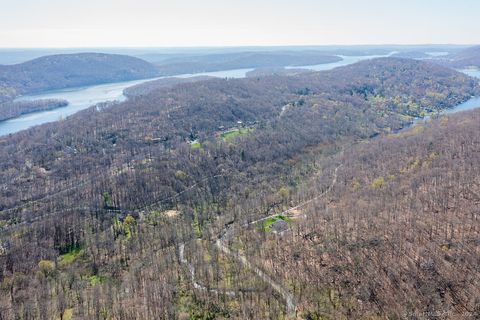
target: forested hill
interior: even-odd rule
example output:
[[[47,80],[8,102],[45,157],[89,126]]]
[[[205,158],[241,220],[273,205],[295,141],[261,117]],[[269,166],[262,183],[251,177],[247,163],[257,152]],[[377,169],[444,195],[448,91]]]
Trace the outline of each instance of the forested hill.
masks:
[[[124,95],[130,98],[136,96],[140,96],[145,95],[153,91],[157,90],[161,88],[170,88],[183,83],[188,83],[208,80],[209,79],[215,79],[215,77],[207,76],[196,76],[194,77],[180,78],[176,77],[172,77],[162,78],[146,82],[139,84],[126,88],[123,92]]]
[[[480,68],[480,46],[476,46],[474,47],[468,48],[461,51],[450,56],[448,56],[448,60],[441,60],[443,64],[447,65],[454,68],[458,68],[475,67]]]
[[[399,58],[380,58],[368,61],[362,61],[358,63],[338,68],[326,73],[316,73],[306,74],[304,78],[313,80],[317,78],[321,81],[333,81],[332,86],[344,92],[345,90],[352,95],[359,95],[370,101],[373,105],[384,107],[388,110],[395,110],[400,113],[415,116],[422,116],[429,112],[442,110],[468,98],[467,91],[477,94],[479,89],[478,80],[466,76],[462,73],[443,67],[438,67],[435,63]]]
[[[0,65],[0,99],[4,99],[22,94],[57,89],[102,83],[122,81],[147,78],[156,76],[158,72],[153,65],[141,59],[123,55],[106,54],[98,53],[80,53],[76,54],[66,54],[46,56],[19,64],[13,65]]]
[[[347,270],[344,266],[358,256],[349,256],[335,265],[335,249],[357,249],[362,253],[380,240],[373,238],[345,239],[333,229],[325,233],[313,223],[308,230],[321,232],[330,251],[295,252],[298,236],[287,242],[266,234],[251,234],[255,242],[237,241],[229,230],[243,231],[246,222],[265,217],[331,189],[337,180],[343,187],[356,185],[354,178],[358,178],[361,189],[368,183],[389,194],[390,170],[376,170],[374,178],[368,170],[369,159],[377,153],[363,153],[359,176],[351,177],[339,168],[338,157],[350,156],[344,166],[353,169],[350,147],[404,127],[415,117],[454,106],[480,93],[478,81],[463,74],[437,65],[405,59],[386,58],[367,61],[325,72],[241,79],[216,79],[180,84],[173,87],[146,88],[148,93],[115,105],[93,107],[56,123],[49,123],[0,139],[0,312],[6,319],[39,318],[50,319],[61,318],[68,313],[79,319],[111,318],[126,319],[227,318],[282,318],[292,310],[281,292],[289,291],[303,316],[324,309],[327,303],[342,316],[360,315],[363,308],[375,305],[374,314],[388,317],[412,311],[429,311],[425,305],[402,299],[403,305],[386,300],[375,282],[364,285],[359,294],[349,276],[358,270]],[[395,273],[381,264],[367,264],[369,255],[358,255],[363,279],[374,279],[377,272],[389,272],[394,279],[411,280],[408,271],[419,269],[405,263],[405,273]],[[375,205],[378,223],[373,225],[359,216],[358,234],[368,227],[374,232],[388,231],[388,239],[398,239],[400,235],[383,226],[395,224],[394,215],[388,215]],[[258,265],[272,281],[227,253],[211,246],[220,243],[249,256],[252,265]],[[417,260],[426,272],[418,281],[443,288],[449,285],[434,273],[430,261]],[[330,277],[317,292],[303,285],[319,277],[319,269],[311,269],[317,262]],[[434,158],[429,152],[401,166],[409,174]],[[396,247],[410,254],[408,248],[410,241],[427,241],[429,229],[424,228]],[[352,224],[343,226],[343,216],[328,216],[329,221],[347,234]],[[301,270],[300,274],[288,278],[280,264],[288,264],[291,270]],[[408,285],[394,291],[406,298],[415,287]],[[389,248],[385,255],[374,256],[380,260],[397,253]],[[283,241],[292,256],[281,257]],[[337,201],[351,213],[358,207]],[[308,187],[309,179],[317,177],[319,185]],[[426,146],[436,153],[443,150],[427,142]],[[450,227],[438,224],[446,229],[432,230],[434,237]],[[408,215],[400,222],[411,223],[415,215]],[[266,229],[261,226],[251,226],[251,233]],[[264,244],[262,255],[251,253]],[[326,260],[311,260],[312,254]],[[232,246],[224,237],[232,235]],[[248,232],[238,232],[239,236],[248,237]],[[423,252],[412,252],[414,258]]]
[[[192,73],[247,68],[256,68],[260,67],[264,68],[292,66],[313,65],[337,62],[343,59],[337,56],[315,51],[280,51],[278,52],[247,52],[216,54],[211,54],[199,56],[191,56],[166,59],[158,62],[158,67],[162,75],[173,75],[185,73]]]
[[[424,125],[418,125],[411,130],[354,146],[323,164],[322,169],[330,174],[323,180],[313,176],[292,198],[311,199],[330,182],[336,167],[337,182],[331,192],[297,209],[297,214],[305,215],[292,223],[292,230],[283,237],[245,228],[238,232],[232,243],[245,244],[247,260],[253,261],[285,283],[292,285],[298,308],[303,311],[303,319],[418,319],[404,315],[427,314],[432,309],[444,319],[479,318],[480,277],[479,232],[480,222],[478,218],[480,199],[480,109],[469,112],[441,117]]]
[[[259,141],[288,145],[281,153],[283,157],[292,155],[303,147],[334,138],[345,136],[361,139],[402,128],[415,117],[454,106],[479,93],[480,89],[476,80],[458,72],[432,64],[406,59],[383,58],[364,62],[326,72],[311,73],[287,77],[280,76],[240,79],[217,79],[181,84],[172,88],[161,88],[101,111],[96,108],[91,108],[66,119],[60,123],[52,123],[32,128],[3,139],[0,157],[2,181],[15,181],[14,176],[22,174],[26,162],[51,170],[48,179],[57,179],[59,174],[69,180],[68,172],[88,175],[104,166],[118,165],[136,158],[149,157],[146,153],[152,152],[169,154],[169,150],[178,149],[190,139],[215,145],[216,136],[221,130],[235,127],[240,120],[244,125],[257,124],[258,128],[251,136],[259,135]],[[0,202],[5,208],[20,202],[18,195],[26,193],[20,192],[8,193]],[[276,148],[270,148],[266,154],[251,150],[247,153],[251,159],[268,159],[279,155],[272,155]],[[32,192],[43,194],[48,191],[37,185]],[[76,150],[73,158],[65,157],[69,149]],[[151,141],[155,141],[155,149],[151,150]],[[61,188],[61,182],[51,185]],[[27,182],[20,185],[24,189]]]

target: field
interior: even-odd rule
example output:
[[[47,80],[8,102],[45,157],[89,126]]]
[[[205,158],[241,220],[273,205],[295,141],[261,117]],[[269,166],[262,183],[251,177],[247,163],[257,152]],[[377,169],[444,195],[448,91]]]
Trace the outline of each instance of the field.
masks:
[[[244,128],[240,129],[236,128],[225,132],[221,134],[221,138],[225,141],[228,141],[237,137],[245,135],[253,131],[255,129],[249,128]]]

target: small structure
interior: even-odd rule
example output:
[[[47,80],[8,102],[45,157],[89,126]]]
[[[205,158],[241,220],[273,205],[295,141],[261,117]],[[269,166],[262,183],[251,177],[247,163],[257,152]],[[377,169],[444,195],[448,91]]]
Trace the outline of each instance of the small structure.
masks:
[[[276,221],[272,223],[270,227],[271,227],[272,232],[276,234],[280,234],[288,230],[289,229],[289,225],[286,221],[281,219],[277,219]]]

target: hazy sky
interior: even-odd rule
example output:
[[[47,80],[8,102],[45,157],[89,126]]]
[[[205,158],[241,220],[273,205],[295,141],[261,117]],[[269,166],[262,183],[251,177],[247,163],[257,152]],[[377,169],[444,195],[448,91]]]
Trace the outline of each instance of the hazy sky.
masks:
[[[390,43],[402,44],[449,43],[480,44],[480,0],[237,0],[19,0],[0,0],[0,47],[97,47],[120,46],[216,46],[263,45],[379,44]]]

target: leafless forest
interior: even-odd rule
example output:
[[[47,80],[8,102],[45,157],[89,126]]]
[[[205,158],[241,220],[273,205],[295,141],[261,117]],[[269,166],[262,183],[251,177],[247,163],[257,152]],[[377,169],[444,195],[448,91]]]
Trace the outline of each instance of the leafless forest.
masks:
[[[136,88],[125,103],[92,107],[57,123],[45,124],[0,139],[0,319],[323,319],[404,319],[480,317],[479,267],[480,149],[480,111],[473,111],[446,116],[437,114],[480,94],[479,81],[453,70],[426,62],[385,57],[327,71],[292,75],[254,76],[244,79],[212,79],[168,85],[151,83]],[[414,118],[430,115],[431,121],[408,128]]]

